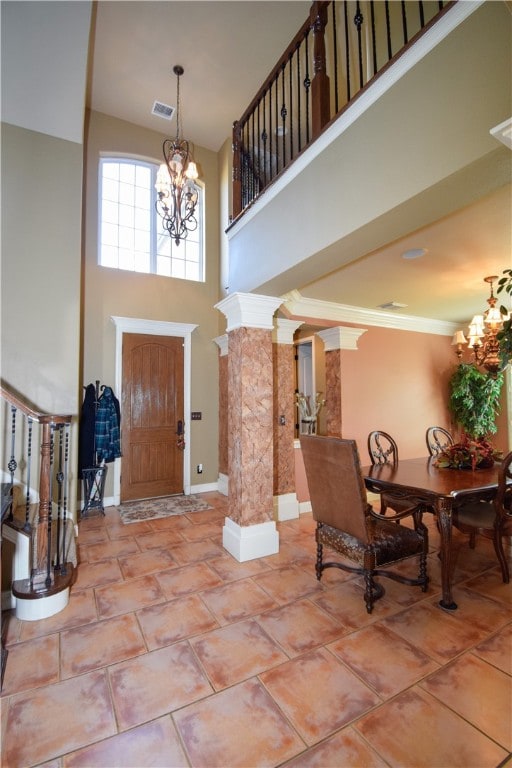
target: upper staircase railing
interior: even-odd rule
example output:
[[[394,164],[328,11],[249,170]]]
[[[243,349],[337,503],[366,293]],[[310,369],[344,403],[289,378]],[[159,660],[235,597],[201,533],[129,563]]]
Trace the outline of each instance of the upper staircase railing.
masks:
[[[359,94],[429,28],[453,2],[426,0],[328,0],[312,4],[309,16],[273,69],[243,115],[233,126],[233,220],[240,216],[283,171],[317,138],[330,122],[339,116]]]
[[[0,396],[5,417],[2,433],[3,448],[7,462],[2,474],[2,523],[23,532],[30,537],[30,560],[27,578],[13,581],[12,592],[17,599],[33,599],[49,597],[69,587],[73,577],[73,564],[69,562],[70,540],[73,535],[73,522],[68,513],[69,485],[69,453],[71,416],[41,413],[27,404],[17,395],[4,386],[0,386]],[[21,518],[15,512],[15,490],[25,499]],[[34,456],[34,445],[39,446],[39,457]],[[34,479],[34,470],[39,472]]]

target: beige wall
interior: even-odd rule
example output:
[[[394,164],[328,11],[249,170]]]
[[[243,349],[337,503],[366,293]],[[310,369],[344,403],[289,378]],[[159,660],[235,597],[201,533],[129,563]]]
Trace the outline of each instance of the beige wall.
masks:
[[[116,316],[199,325],[192,333],[191,410],[202,412],[202,420],[191,423],[189,416],[185,415],[191,451],[191,485],[216,482],[218,475],[218,347],[212,340],[218,335],[219,313],[213,307],[218,300],[219,270],[219,206],[217,154],[196,146],[194,155],[205,190],[205,282],[201,283],[100,267],[97,262],[98,161],[101,153],[122,153],[160,162],[161,147],[164,136],[99,113],[90,113],[86,138],[87,155],[86,162],[84,283],[83,322],[83,364],[82,381],[83,385],[97,380],[114,387],[115,365],[115,328],[110,318]],[[113,476],[110,472],[106,494],[111,493]],[[203,463],[203,474],[197,475],[195,470],[198,463]]]

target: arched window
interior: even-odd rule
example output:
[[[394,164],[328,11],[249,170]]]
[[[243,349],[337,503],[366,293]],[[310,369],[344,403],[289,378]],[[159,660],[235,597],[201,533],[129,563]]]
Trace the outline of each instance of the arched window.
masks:
[[[159,165],[130,158],[101,158],[99,170],[99,262],[100,266],[204,282],[203,215],[203,191],[200,185],[197,206],[198,227],[177,245],[162,227],[162,222],[155,209],[156,194],[155,183]]]

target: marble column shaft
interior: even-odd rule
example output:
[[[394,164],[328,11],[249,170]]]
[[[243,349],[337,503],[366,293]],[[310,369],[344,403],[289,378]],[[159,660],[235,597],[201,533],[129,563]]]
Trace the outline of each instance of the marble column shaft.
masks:
[[[229,471],[228,458],[228,404],[229,400],[228,383],[228,356],[220,354],[219,359],[219,473],[223,474],[227,476]]]
[[[326,427],[327,435],[332,436],[342,436],[342,421],[341,376],[341,349],[335,349],[325,352],[326,402]]]
[[[257,328],[240,327],[229,331],[228,377],[228,390],[229,394],[228,415],[229,517],[241,527],[273,521],[273,432],[272,428],[273,402],[272,331]]]
[[[295,487],[294,423],[295,419],[294,390],[294,361],[295,347],[291,344],[273,343],[274,399],[274,495],[278,496],[294,492]],[[281,425],[280,420],[283,415],[285,423]]]

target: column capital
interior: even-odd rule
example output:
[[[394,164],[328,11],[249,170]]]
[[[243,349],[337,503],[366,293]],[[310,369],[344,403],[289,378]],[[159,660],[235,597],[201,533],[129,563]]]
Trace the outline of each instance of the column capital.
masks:
[[[324,343],[324,348],[326,352],[340,349],[351,350],[358,350],[357,343],[359,338],[367,329],[348,327],[337,326],[320,331],[316,335],[320,337]]]
[[[217,337],[213,339],[219,348],[221,357],[228,354],[228,337],[227,333]]]
[[[284,318],[275,318],[272,339],[273,343],[284,344],[293,344],[293,337],[296,330],[302,325],[304,321],[291,320]]]
[[[227,319],[227,332],[241,327],[256,328],[273,330],[273,316],[275,312],[283,302],[283,299],[274,297],[236,292],[228,296],[216,304],[215,308],[222,312]]]

